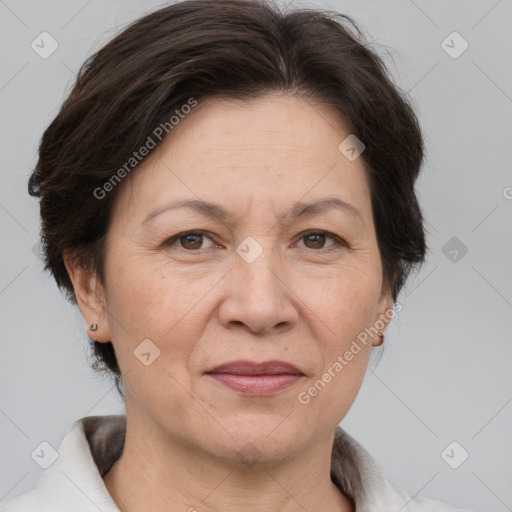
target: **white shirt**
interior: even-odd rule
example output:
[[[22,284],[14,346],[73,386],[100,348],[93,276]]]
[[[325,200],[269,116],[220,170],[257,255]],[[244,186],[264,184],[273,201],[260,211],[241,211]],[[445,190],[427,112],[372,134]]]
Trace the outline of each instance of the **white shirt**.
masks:
[[[36,488],[16,497],[0,508],[4,512],[120,512],[104,484],[102,477],[122,454],[125,436],[126,416],[122,415],[84,417],[74,422],[63,439],[56,459],[42,474]],[[331,460],[331,479],[347,495],[352,497],[356,505],[357,512],[472,512],[454,508],[444,503],[423,496],[414,496],[387,481],[377,463],[359,443],[341,428],[337,426]]]

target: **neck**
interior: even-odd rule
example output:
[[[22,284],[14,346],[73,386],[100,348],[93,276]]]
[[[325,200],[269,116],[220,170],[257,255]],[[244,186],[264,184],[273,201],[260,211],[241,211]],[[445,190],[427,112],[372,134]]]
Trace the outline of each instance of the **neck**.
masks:
[[[132,425],[127,417],[125,442],[122,456],[103,478],[109,492],[120,510],[127,512],[149,509],[155,512],[218,512],[227,510],[234,512],[297,512],[307,510],[311,512],[352,512],[356,509],[351,499],[343,494],[330,479],[330,461],[334,433],[285,461],[256,463],[251,466],[243,466],[237,461],[220,459],[180,440],[154,434],[155,430],[147,425]]]

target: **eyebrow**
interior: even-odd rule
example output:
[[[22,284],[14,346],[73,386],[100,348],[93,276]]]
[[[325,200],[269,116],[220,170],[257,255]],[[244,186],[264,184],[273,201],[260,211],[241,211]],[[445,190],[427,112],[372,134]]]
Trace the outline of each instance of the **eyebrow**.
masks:
[[[180,199],[165,204],[151,211],[143,220],[141,224],[146,224],[155,217],[165,212],[186,207],[191,209],[203,216],[227,222],[234,216],[221,205],[200,200],[184,199]],[[352,205],[336,197],[327,197],[310,203],[298,202],[293,205],[284,218],[293,221],[301,217],[313,216],[333,208],[343,211],[358,219],[363,224],[363,219],[362,215],[358,209]]]

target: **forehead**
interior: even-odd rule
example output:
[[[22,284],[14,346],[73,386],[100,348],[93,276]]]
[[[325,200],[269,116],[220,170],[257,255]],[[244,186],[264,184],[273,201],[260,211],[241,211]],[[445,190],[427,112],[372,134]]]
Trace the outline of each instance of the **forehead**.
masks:
[[[263,145],[271,150],[290,148],[299,153],[307,152],[311,157],[317,157],[320,161],[337,154],[340,135],[349,134],[341,122],[341,117],[334,114],[332,109],[324,105],[316,103],[311,100],[287,94],[269,94],[258,98],[247,100],[238,100],[223,98],[211,98],[199,103],[192,114],[181,121],[178,130],[170,134],[166,142],[172,142],[176,147],[183,143],[189,144],[192,135],[196,144],[205,148],[209,146],[213,148],[219,153],[224,150],[228,151],[235,147],[239,147],[248,151],[252,149],[261,151]]]
[[[338,192],[341,199],[363,210],[368,197],[367,183],[362,158],[350,162],[337,147],[350,134],[328,107],[289,95],[270,95],[258,99],[243,101],[214,98],[198,104],[192,112],[181,120],[179,124],[130,177],[130,203],[124,205],[141,211],[136,216],[147,215],[149,203],[154,207],[177,198],[189,197],[196,200],[237,205],[254,201],[276,204],[293,204],[302,199],[310,203],[316,198]]]

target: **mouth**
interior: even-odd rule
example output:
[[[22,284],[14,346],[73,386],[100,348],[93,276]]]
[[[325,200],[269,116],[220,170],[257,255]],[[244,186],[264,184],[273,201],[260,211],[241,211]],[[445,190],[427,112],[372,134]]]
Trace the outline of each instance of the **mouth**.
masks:
[[[295,384],[305,376],[298,368],[291,364],[281,361],[269,361],[260,363],[248,361],[234,361],[216,367],[206,373],[210,378],[231,389],[248,395],[257,396],[264,396],[274,394]]]

